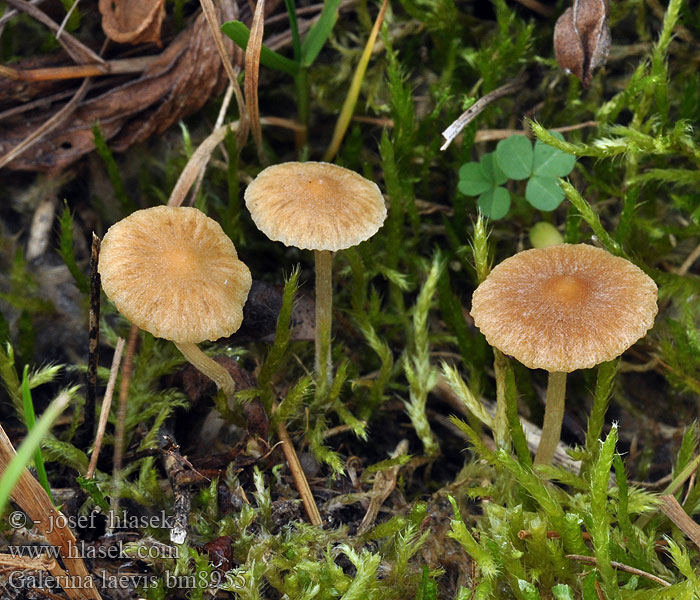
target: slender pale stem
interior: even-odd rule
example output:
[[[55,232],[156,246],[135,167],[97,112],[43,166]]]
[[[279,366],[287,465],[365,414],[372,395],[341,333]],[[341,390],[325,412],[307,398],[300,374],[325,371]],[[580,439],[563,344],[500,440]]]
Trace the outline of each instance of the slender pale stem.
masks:
[[[330,388],[332,381],[331,338],[332,308],[332,252],[327,250],[314,250],[315,259],[316,279],[315,287],[316,291],[315,304],[316,308],[315,339],[315,369],[317,389],[322,396]]]
[[[293,479],[302,499],[302,502],[310,522],[316,526],[322,526],[323,524],[319,511],[312,494],[307,480],[300,463],[293,444],[288,433],[285,424],[280,422],[277,428],[278,436],[282,443],[282,449],[289,466]]]
[[[233,403],[233,397],[235,390],[235,384],[229,372],[221,365],[208,356],[194,343],[181,343],[175,342],[176,346],[189,362],[202,373],[214,381],[219,389],[223,391],[228,401]]]
[[[565,403],[566,380],[567,374],[563,372],[550,372],[549,375],[544,419],[540,443],[535,458],[534,464],[551,464],[557,446],[560,439],[562,423],[564,415]]]

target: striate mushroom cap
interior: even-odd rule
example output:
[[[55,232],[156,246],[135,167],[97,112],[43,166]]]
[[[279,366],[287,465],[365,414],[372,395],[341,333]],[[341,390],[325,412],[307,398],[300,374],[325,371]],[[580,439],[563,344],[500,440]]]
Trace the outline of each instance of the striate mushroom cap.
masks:
[[[374,235],[382,225],[387,215],[384,199],[377,185],[353,171],[333,164],[321,162],[288,162],[265,168],[245,190],[246,204],[257,227],[272,240],[302,249],[338,251],[356,245]]]
[[[657,310],[657,287],[651,278],[635,265],[604,250],[583,244],[572,245],[562,244],[541,249],[527,250],[507,259],[495,267],[473,294],[471,315],[489,343],[529,367],[561,372],[591,367],[620,355],[652,327]]]
[[[250,271],[238,258],[235,247],[218,223],[197,209],[189,207],[158,206],[135,212],[112,226],[102,240],[99,264],[99,271],[105,293],[115,304],[118,310],[134,324],[158,337],[181,343],[197,343],[230,335],[239,329],[243,316],[242,309],[252,283]]]

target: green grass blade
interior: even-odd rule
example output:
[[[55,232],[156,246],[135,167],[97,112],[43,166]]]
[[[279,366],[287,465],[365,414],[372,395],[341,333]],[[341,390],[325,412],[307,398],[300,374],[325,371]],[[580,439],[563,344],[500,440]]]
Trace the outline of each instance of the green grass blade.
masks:
[[[325,0],[323,9],[320,18],[309,31],[301,45],[301,66],[306,67],[311,66],[326,42],[337,20],[340,0]]]
[[[299,65],[295,62],[270,49],[263,44],[261,50],[260,61],[264,66],[284,72],[295,78],[299,70]],[[250,31],[246,25],[239,21],[228,21],[221,26],[221,31],[234,41],[241,49],[246,50],[250,35]]]
[[[70,395],[62,391],[49,405],[34,427],[21,444],[17,452],[0,479],[0,515],[5,509],[12,490],[39,447],[43,438],[49,431],[54,422],[66,407],[70,399]]]
[[[22,384],[21,385],[25,422],[27,426],[28,432],[31,432],[35,425],[35,415],[28,377],[29,365],[25,365],[23,372]],[[34,456],[34,461],[37,473],[37,478],[46,491],[49,497],[53,501],[40,447],[37,447]]]

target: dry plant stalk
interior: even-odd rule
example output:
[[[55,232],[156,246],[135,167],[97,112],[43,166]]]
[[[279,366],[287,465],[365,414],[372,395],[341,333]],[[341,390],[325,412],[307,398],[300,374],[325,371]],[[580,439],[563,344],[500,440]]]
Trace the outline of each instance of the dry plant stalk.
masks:
[[[111,406],[113,394],[124,345],[124,339],[119,337],[115,349],[108,382],[104,396],[92,455],[86,475],[86,479],[91,479],[95,472]]]
[[[400,465],[395,465],[384,471],[377,472],[374,481],[369,504],[365,515],[357,531],[356,535],[362,535],[370,530],[376,519],[380,508],[395,489]],[[404,455],[408,452],[409,445],[407,439],[402,439],[391,454],[391,458],[395,458]]]
[[[265,0],[258,0],[256,6],[251,27],[251,32],[245,55],[245,80],[244,85],[246,106],[248,111],[248,118],[260,161],[263,166],[269,164],[263,150],[258,97],[258,88],[261,50],[264,31],[264,18]]]
[[[76,538],[66,524],[66,519],[53,505],[51,500],[39,482],[25,468],[11,494],[11,499],[21,507],[33,521],[38,532],[45,536],[50,544],[59,548],[60,555],[65,565],[65,570],[55,561],[47,567],[60,585],[65,583],[64,591],[69,598],[77,600],[101,600],[93,579],[77,550]],[[0,472],[4,472],[15,455],[15,450],[4,430],[0,425]]]
[[[700,526],[688,515],[680,504],[673,495],[668,494],[660,497],[662,502],[660,509],[683,533],[687,535],[696,546],[700,549]]]

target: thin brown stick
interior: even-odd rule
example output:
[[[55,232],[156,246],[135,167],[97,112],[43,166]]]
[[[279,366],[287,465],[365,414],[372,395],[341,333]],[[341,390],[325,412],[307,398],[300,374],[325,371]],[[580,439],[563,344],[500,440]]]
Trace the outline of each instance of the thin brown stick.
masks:
[[[320,514],[295,450],[284,423],[280,423],[277,428],[277,432],[282,444],[282,449],[289,467],[296,487],[301,497],[302,502],[310,522],[316,526],[322,526],[323,523]]]
[[[519,91],[525,85],[526,77],[519,77],[487,94],[478,100],[459,117],[446,129],[441,133],[446,141],[440,149],[444,151],[464,128],[486,108],[489,104],[502,97]]]
[[[46,68],[26,69],[15,69],[9,66],[0,65],[0,75],[16,81],[34,82],[39,81],[52,81],[120,74],[140,73],[144,71],[160,57],[157,55],[111,60],[103,64],[85,64]]]
[[[264,30],[264,16],[265,0],[257,0],[254,14],[251,26],[250,35],[245,54],[245,78],[244,83],[245,99],[248,112],[248,118],[257,150],[259,160],[263,166],[268,162],[263,149],[258,97],[258,90],[260,59]]]
[[[113,393],[120,364],[124,343],[124,339],[119,336],[115,349],[108,382],[103,399],[93,451],[86,475],[86,479],[91,479],[94,474],[99,456],[110,410],[112,401]]]
[[[671,587],[670,583],[650,573],[625,564],[614,561],[610,561],[611,566],[621,571],[640,576],[666,587]],[[584,564],[597,565],[597,559],[591,556],[574,554],[567,554],[566,557],[571,560],[575,560]]]
[[[63,123],[74,111],[78,106],[87,92],[89,87],[90,79],[86,78],[69,102],[58,111],[41,126],[34,131],[15,147],[0,158],[0,168],[3,167],[30,147],[46,134],[53,130]]]
[[[100,240],[93,231],[90,264],[90,291],[88,345],[87,385],[83,424],[78,432],[77,443],[80,447],[87,447],[92,438],[94,429],[97,381],[97,375],[99,356],[99,336],[100,292],[101,288],[98,267],[100,244]]]

